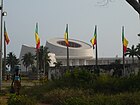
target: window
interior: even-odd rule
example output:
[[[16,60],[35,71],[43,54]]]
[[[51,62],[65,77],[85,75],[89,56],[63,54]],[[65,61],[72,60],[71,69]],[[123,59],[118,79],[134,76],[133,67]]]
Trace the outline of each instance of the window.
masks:
[[[70,47],[78,48],[82,46],[81,45],[77,43],[69,41]],[[66,46],[66,45],[65,41],[57,41],[57,43],[61,45]]]

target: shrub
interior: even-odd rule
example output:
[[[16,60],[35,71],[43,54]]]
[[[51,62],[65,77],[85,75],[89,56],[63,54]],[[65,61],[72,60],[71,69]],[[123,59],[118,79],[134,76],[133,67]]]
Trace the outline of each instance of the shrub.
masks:
[[[35,100],[32,99],[26,96],[22,95],[18,95],[12,94],[14,95],[11,95],[7,102],[8,105],[36,105],[36,104]]]
[[[49,103],[55,105],[64,105],[62,104],[67,105],[67,103],[71,103],[73,102],[71,101],[75,101],[72,103],[78,102],[78,103],[82,103],[85,101],[81,102],[81,100],[83,100],[86,95],[85,91],[84,91],[80,89],[71,89],[66,88],[62,89],[55,89],[51,91],[46,93],[44,96],[44,99],[42,96],[42,102],[45,103]],[[79,105],[81,104],[72,104],[74,105]],[[71,105],[73,105],[71,104],[69,104]],[[84,105],[83,103],[82,105]]]
[[[72,97],[67,99],[61,104],[64,105],[89,105],[89,104],[85,99],[74,97]]]
[[[42,100],[41,102],[43,103],[55,105],[140,105],[140,92],[130,93],[124,93],[113,95],[109,95],[99,94],[95,93],[97,94],[90,94],[90,90],[75,89],[71,89],[65,88],[63,89],[56,89],[46,93],[44,96],[43,98],[42,96]]]
[[[96,76],[89,71],[87,70],[80,70],[77,68],[74,69],[74,70],[70,72],[71,71],[67,71],[65,75],[61,78],[58,80],[53,81],[57,83],[55,84],[58,84],[58,87],[61,87],[59,88],[63,87],[78,88],[87,88],[91,87],[91,86],[94,82],[96,80]]]
[[[75,69],[74,71],[67,71],[66,74],[59,79],[56,79],[52,81],[44,82],[43,84],[29,88],[27,89],[25,94],[29,96],[30,97],[34,97],[35,99],[44,103],[49,103],[55,105],[73,105],[71,104],[78,105],[80,104],[83,105],[126,105],[126,103],[128,103],[127,105],[139,105],[140,96],[140,92],[136,94],[129,94],[131,93],[124,94],[125,91],[126,92],[133,92],[140,91],[140,76],[122,77],[120,78],[116,77],[112,77],[108,75],[102,75],[98,76],[98,77],[88,71]],[[122,92],[123,94],[119,94]],[[117,94],[119,95],[114,95]]]

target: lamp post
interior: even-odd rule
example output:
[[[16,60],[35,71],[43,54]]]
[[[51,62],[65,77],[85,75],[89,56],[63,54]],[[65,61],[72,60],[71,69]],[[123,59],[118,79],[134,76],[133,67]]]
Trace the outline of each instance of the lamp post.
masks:
[[[1,27],[0,32],[1,30],[0,35],[0,91],[2,88],[2,27],[3,15],[2,17],[3,13],[3,0],[1,0],[1,8],[0,6],[1,12]]]
[[[2,35],[3,31],[2,32],[3,28],[3,26],[2,28],[3,24],[3,16],[6,16],[7,14],[7,12],[3,12],[3,0],[1,0],[1,4],[0,8],[1,12],[1,23],[0,36],[0,92],[2,89],[2,39],[3,33]]]

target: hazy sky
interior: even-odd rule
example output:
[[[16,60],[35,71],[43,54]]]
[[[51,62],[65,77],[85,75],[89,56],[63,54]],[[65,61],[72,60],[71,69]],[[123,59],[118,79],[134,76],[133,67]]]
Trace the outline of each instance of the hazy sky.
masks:
[[[140,33],[140,21],[138,13],[134,11],[132,7],[127,3],[123,0],[112,0],[112,2],[105,6],[100,6],[100,2],[104,0],[4,0],[4,10],[8,12],[8,15],[4,19],[6,22],[6,26],[8,34],[10,38],[10,43],[7,47],[7,53],[12,52],[16,54],[18,58],[19,56],[22,44],[26,44],[31,46],[35,46],[35,23],[38,22],[39,24],[39,35],[41,39],[41,45],[45,45],[46,40],[57,37],[64,37],[65,27],[66,24],[69,24],[69,38],[73,39],[77,39],[81,40],[90,44],[90,40],[93,36],[94,30],[94,26],[97,25],[98,29],[97,33],[98,41],[98,47],[99,57],[115,57],[117,54],[120,58],[122,55],[122,50],[121,27],[125,25],[125,36],[129,41],[129,48],[133,45],[137,45],[140,40],[137,34]]]

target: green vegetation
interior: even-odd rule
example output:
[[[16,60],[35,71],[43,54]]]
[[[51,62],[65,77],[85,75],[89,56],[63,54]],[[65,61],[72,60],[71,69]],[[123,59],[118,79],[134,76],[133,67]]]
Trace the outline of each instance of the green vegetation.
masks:
[[[10,105],[36,105],[35,99],[34,101],[32,98],[30,98],[26,97],[28,96],[18,95],[13,94],[13,96],[12,94],[8,100],[7,104]]]
[[[132,62],[134,65],[134,57],[137,56],[138,56],[137,50],[138,49],[134,47],[134,46],[133,44],[131,48],[127,48],[127,50],[125,54],[125,56],[129,55],[127,56],[132,57]]]
[[[67,71],[63,77],[52,81],[43,82],[41,85],[37,85],[33,87],[27,89],[23,89],[22,91],[22,95],[27,95],[25,96],[32,97],[34,100],[38,100],[38,102],[47,104],[56,105],[140,105],[140,85],[139,80],[140,82],[140,76],[122,77],[112,77],[108,75],[103,74],[99,76],[97,76],[91,73],[86,70],[80,70],[77,68],[72,72]]]
[[[9,65],[11,69],[10,71],[13,72],[15,65],[17,65],[19,62],[19,58],[18,60],[16,56],[13,52],[9,52],[9,54],[7,54],[6,63],[6,65]]]
[[[38,52],[38,56],[39,66],[39,70],[45,74],[47,74],[49,66],[49,64],[51,61],[50,56],[47,54],[51,53],[49,52],[47,47],[40,46],[40,48]],[[36,56],[37,58],[37,55]]]
[[[123,76],[119,74],[121,70],[116,66],[120,64],[120,60],[116,60],[114,64],[111,65],[116,65],[115,69],[114,67],[115,72],[114,76],[112,76],[105,74],[97,75],[81,68],[75,68],[71,71],[66,71],[66,73],[61,77],[56,79],[54,78],[50,81],[45,77],[41,77],[38,82],[38,80],[34,81],[34,86],[29,87],[23,86],[20,95],[17,95],[13,94],[8,97],[7,102],[8,105],[36,105],[37,103],[41,103],[53,105],[140,105],[140,74],[139,72],[137,76],[133,75],[128,76],[130,77],[121,77]],[[48,55],[49,52],[47,48],[48,47],[44,47],[42,45],[39,51],[39,70],[43,70],[44,74],[47,74],[47,70],[49,66],[50,59]],[[140,45],[139,43],[136,47],[136,49],[132,44],[132,48],[128,48],[126,54],[124,55],[131,57],[132,57],[133,63],[134,65],[134,59],[135,55],[140,61]],[[25,65],[27,69],[29,65],[33,66],[31,62],[33,57],[32,54],[28,54],[32,56],[28,57],[29,56],[23,56],[24,65]],[[7,64],[9,64],[12,68],[12,58],[14,58],[14,61],[17,61],[16,57],[11,53],[9,53],[9,55],[7,59]],[[53,63],[55,64],[55,68],[60,69],[61,63],[62,62],[56,62],[58,63]],[[1,99],[0,100],[0,105],[6,105],[6,102]],[[31,74],[36,74],[36,70],[35,66],[33,70],[34,72]],[[25,76],[22,80],[23,80],[24,82],[27,77]],[[31,58],[31,61],[29,62],[28,58]],[[26,82],[30,82],[28,81],[26,80]]]
[[[34,63],[34,55],[32,53],[28,52],[28,54],[27,52],[24,56],[23,55],[21,60],[23,64],[26,68],[26,72],[27,72],[27,68],[31,65],[31,67]]]

